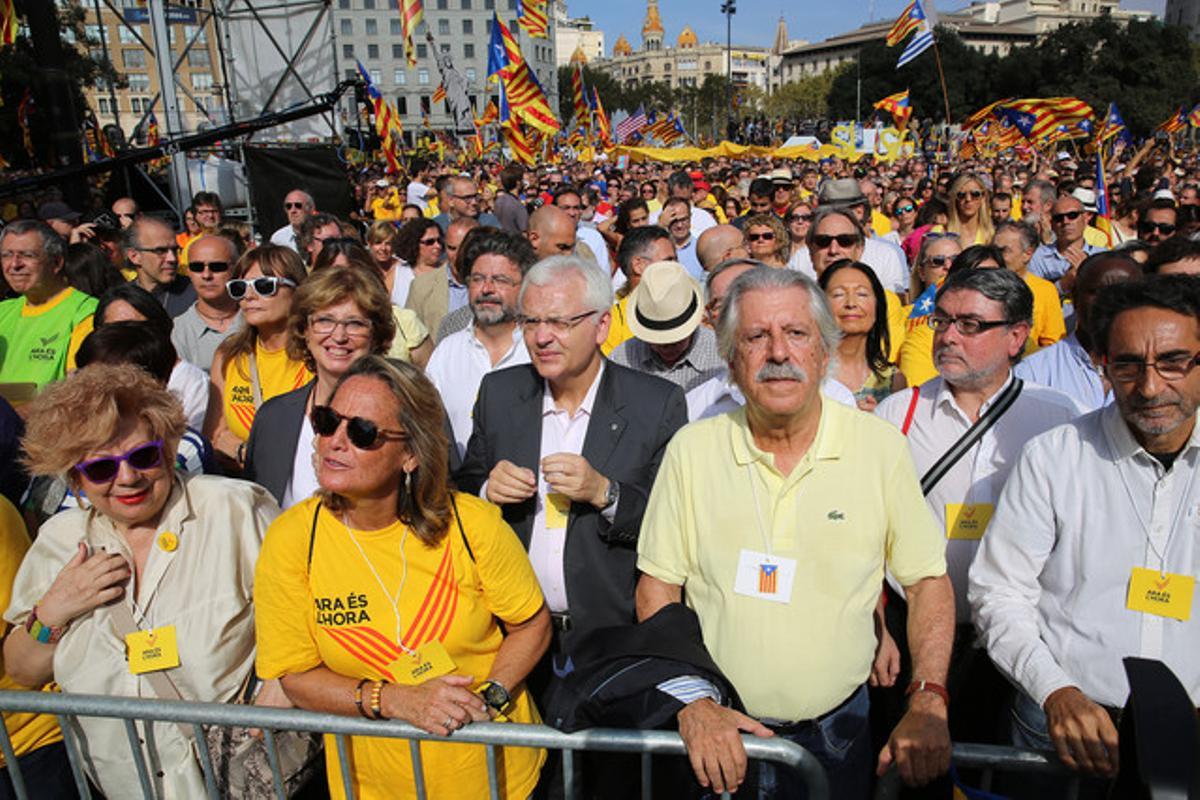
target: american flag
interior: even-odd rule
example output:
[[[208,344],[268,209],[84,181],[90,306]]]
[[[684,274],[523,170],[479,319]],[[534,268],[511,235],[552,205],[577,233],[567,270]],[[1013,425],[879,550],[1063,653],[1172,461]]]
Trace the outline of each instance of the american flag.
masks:
[[[617,143],[623,143],[634,134],[640,131],[647,124],[647,117],[643,106],[640,105],[634,114],[626,118],[616,125],[615,131]]]

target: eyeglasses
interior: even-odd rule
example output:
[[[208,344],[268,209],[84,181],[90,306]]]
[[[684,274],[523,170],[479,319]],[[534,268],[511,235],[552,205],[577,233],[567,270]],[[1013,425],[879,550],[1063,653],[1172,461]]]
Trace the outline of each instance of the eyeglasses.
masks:
[[[1177,229],[1177,225],[1170,223],[1165,223],[1149,221],[1139,222],[1138,229],[1140,233],[1150,233],[1155,231],[1168,236],[1173,235]]]
[[[1070,211],[1051,214],[1051,224],[1061,224],[1065,221],[1073,221],[1079,218],[1084,213],[1080,210],[1074,210]]]
[[[240,279],[230,280],[226,285],[226,291],[233,300],[240,300],[247,295],[248,290],[252,289],[259,298],[269,298],[276,294],[280,286],[295,288],[296,283],[288,278],[270,276],[268,277],[260,277],[252,280]]]
[[[431,239],[423,239],[419,240],[419,244],[423,246],[431,246],[442,243],[441,237],[436,237]]]
[[[519,285],[519,281],[513,279],[507,276],[497,275],[470,274],[467,279],[468,283],[474,286],[481,286],[490,281],[498,287],[507,288],[514,288]]]
[[[98,484],[110,482],[118,475],[121,462],[127,462],[134,470],[145,471],[157,468],[162,465],[162,454],[163,444],[162,440],[155,440],[135,447],[123,454],[115,456],[108,456],[80,462],[74,468],[90,482]]]
[[[479,194],[477,193],[467,195],[451,195],[457,199],[466,202],[471,202],[479,200]]]
[[[860,240],[857,234],[846,234],[829,235],[819,234],[814,235],[812,240],[817,249],[822,250],[829,248],[836,241],[839,246],[844,248],[848,248],[859,244]]]
[[[33,251],[4,251],[0,253],[0,262],[31,261],[37,260],[41,257],[40,253]]]
[[[228,271],[230,267],[230,263],[226,261],[196,261],[194,260],[189,263],[189,271],[199,273],[201,273],[207,270],[215,274],[224,273]]]
[[[961,334],[967,336],[974,336],[991,329],[1012,324],[1006,320],[982,320],[972,317],[951,317],[935,314],[929,317],[928,324],[938,333],[946,332],[952,325]]]
[[[956,193],[957,200],[963,200],[968,198],[973,199],[978,199],[983,196],[983,192],[979,190],[964,190]]]
[[[949,268],[952,264],[955,257],[947,255],[935,255],[924,258],[924,266],[932,266],[941,269]]]
[[[601,312],[592,310],[579,313],[570,317],[563,318],[553,317],[540,318],[521,315],[517,318],[519,323],[526,328],[535,329],[544,324],[549,327],[552,333],[558,336],[566,335],[585,319]]]
[[[812,220],[813,216],[812,214],[792,214],[787,217],[787,223],[804,222],[808,222]]]
[[[374,448],[380,441],[405,441],[409,438],[405,433],[380,429],[375,422],[361,417],[344,417],[329,406],[315,405],[309,418],[314,431],[318,436],[327,437],[334,435],[341,426],[343,421],[347,421],[347,437],[353,446],[362,450]]]
[[[180,249],[177,245],[167,245],[155,247],[136,247],[134,249],[140,252],[148,252],[156,254],[160,257],[164,257],[169,254],[178,256]]]
[[[776,238],[774,232],[768,231],[769,232],[755,233],[747,233],[746,238],[748,242],[753,242],[762,240],[767,241],[772,241]]]
[[[915,210],[915,205],[911,204],[904,204],[896,207],[894,213],[898,214],[902,214],[909,213]]]
[[[949,239],[953,239],[955,240],[959,239],[959,234],[954,232],[935,232],[931,231],[926,233],[924,238],[928,240]]]
[[[1153,362],[1125,359],[1110,361],[1106,358],[1104,362],[1110,380],[1118,382],[1128,382],[1138,380],[1145,370],[1151,367],[1165,380],[1174,381],[1184,379],[1200,362],[1200,353],[1196,354],[1180,354],[1160,358]]]
[[[194,212],[196,216],[204,215],[207,216],[217,216],[221,212],[215,207],[197,207]]]
[[[306,205],[302,202],[285,202],[284,205],[285,209],[289,210],[298,209],[303,209]]]
[[[309,318],[309,329],[316,335],[326,335],[334,333],[339,326],[343,327],[347,336],[354,338],[366,337],[373,327],[369,320],[358,318],[341,319],[325,316],[318,316]]]

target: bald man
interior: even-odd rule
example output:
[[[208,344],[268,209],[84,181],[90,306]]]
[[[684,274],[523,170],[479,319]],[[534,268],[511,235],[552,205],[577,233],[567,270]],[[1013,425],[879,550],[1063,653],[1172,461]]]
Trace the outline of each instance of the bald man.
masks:
[[[225,237],[211,234],[203,234],[189,245],[189,277],[197,298],[189,309],[175,318],[171,339],[179,357],[208,373],[216,350],[220,343],[237,329],[241,320],[238,304],[226,292],[226,285],[232,276],[232,269],[238,258],[238,252],[233,242]]]
[[[724,224],[713,227],[703,232],[697,240],[696,253],[699,261],[705,272],[710,272],[718,263],[735,258],[749,258],[749,253],[745,245],[743,232],[733,225]]]
[[[529,219],[527,237],[532,245],[539,260],[550,256],[561,255],[570,255],[576,251],[576,222],[567,212],[556,206],[543,206],[534,212]]]

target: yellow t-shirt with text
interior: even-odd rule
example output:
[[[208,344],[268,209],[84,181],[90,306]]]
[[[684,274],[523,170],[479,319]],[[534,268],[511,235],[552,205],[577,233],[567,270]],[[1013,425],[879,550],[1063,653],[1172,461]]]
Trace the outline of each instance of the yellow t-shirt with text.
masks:
[[[248,357],[240,356],[225,365],[223,400],[224,415],[229,430],[243,441],[247,440],[257,411],[255,406]],[[284,349],[269,352],[256,342],[256,361],[263,402],[301,387],[314,378],[303,363],[291,360]]]
[[[478,685],[487,678],[504,637],[497,620],[516,624],[528,620],[543,606],[543,596],[524,549],[496,506],[470,495],[454,494],[464,533],[452,522],[448,533],[433,547],[425,544],[398,522],[378,531],[352,531],[323,507],[311,532],[319,498],[309,498],[278,517],[267,532],[256,570],[255,593],[259,675],[265,679],[304,672],[322,665],[342,676],[395,682],[394,662],[407,657],[397,642],[412,650],[439,640],[456,666],[452,674],[472,676]],[[355,796],[361,800],[416,796],[407,740],[349,737],[348,746]],[[488,795],[484,747],[424,741],[420,746],[428,796],[474,798]],[[543,750],[516,748],[497,751],[501,797],[525,799],[534,789],[545,755]],[[509,686],[514,702],[508,717],[516,723],[541,722],[527,689]],[[326,760],[331,796],[342,799],[342,778],[334,740],[326,737]],[[399,620],[392,607],[398,593]],[[312,535],[312,561],[307,563]]]

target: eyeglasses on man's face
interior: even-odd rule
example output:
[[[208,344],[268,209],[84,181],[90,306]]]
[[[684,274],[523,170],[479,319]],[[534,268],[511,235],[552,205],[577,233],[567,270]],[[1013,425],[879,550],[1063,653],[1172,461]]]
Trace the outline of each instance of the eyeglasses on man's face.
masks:
[[[1200,353],[1185,353],[1168,354],[1150,362],[1138,359],[1122,357],[1112,360],[1105,358],[1104,364],[1110,380],[1117,382],[1128,382],[1138,380],[1147,368],[1152,368],[1166,381],[1176,381],[1185,378],[1200,362]]]

